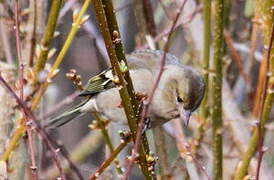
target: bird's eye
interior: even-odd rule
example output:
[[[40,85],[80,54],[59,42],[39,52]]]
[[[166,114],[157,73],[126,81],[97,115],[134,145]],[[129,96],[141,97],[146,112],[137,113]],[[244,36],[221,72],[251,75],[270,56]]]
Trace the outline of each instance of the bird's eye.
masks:
[[[177,102],[182,103],[183,102],[182,97],[181,99],[178,95],[177,100]]]

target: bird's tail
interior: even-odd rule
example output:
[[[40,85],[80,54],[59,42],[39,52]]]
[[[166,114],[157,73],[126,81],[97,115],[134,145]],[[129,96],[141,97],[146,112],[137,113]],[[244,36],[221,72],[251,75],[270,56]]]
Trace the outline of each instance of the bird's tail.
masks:
[[[83,104],[84,103],[80,103],[80,104],[76,106],[76,107],[69,111],[67,111],[56,117],[50,120],[49,121],[45,126],[46,128],[51,129],[59,127],[69,122],[77,117],[81,116],[85,114],[85,112],[81,112],[80,110]]]

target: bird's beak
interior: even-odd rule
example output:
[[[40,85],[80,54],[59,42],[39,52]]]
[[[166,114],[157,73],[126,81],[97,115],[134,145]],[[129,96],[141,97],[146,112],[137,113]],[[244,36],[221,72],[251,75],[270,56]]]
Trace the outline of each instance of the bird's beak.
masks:
[[[181,108],[180,111],[180,117],[184,122],[185,127],[187,127],[189,123],[189,120],[191,115],[191,111],[190,110],[186,110],[183,108]]]

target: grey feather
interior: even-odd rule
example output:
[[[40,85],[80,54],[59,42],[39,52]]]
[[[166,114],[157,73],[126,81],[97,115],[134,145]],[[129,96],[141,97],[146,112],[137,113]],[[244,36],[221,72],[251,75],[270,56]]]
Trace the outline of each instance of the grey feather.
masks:
[[[86,104],[87,101],[84,101],[72,108],[72,109],[73,110],[67,111],[56,117],[50,120],[45,126],[46,128],[51,129],[62,126],[63,125],[76,118],[77,117],[79,117],[85,114],[85,112],[82,112],[80,111],[82,106],[85,104]]]

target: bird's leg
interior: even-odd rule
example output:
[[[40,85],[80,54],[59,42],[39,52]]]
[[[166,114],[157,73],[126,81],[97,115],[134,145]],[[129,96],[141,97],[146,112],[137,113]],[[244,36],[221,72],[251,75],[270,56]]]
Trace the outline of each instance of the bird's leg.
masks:
[[[122,101],[118,104],[117,105],[118,108],[123,108]]]
[[[142,129],[141,134],[144,135],[146,130],[147,130],[151,128],[151,118],[150,117],[146,117],[144,120],[144,124],[142,125]]]
[[[148,95],[145,93],[135,92],[135,96],[137,101],[142,102],[148,98]]]

